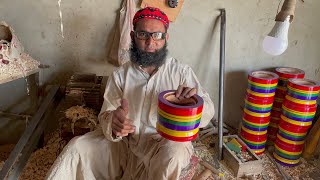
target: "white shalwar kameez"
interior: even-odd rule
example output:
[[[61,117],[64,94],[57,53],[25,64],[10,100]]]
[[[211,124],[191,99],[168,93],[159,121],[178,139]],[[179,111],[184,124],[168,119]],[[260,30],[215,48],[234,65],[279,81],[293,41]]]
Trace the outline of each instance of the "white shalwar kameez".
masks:
[[[168,90],[176,90],[178,86],[184,84],[189,87],[198,89],[197,94],[204,99],[204,107],[200,127],[206,126],[213,117],[214,113],[214,106],[208,94],[201,86],[195,74],[189,66],[180,64],[173,58],[167,58],[164,64],[151,76],[145,72],[140,67],[129,62],[125,64],[113,73],[108,80],[104,96],[104,102],[98,117],[101,127],[94,131],[78,137],[73,138],[64,149],[57,159],[47,175],[47,179],[54,180],[73,180],[118,179],[130,180],[131,179],[151,180],[164,179],[179,179],[181,170],[189,164],[190,158],[193,153],[193,148],[191,142],[177,142],[168,140],[161,137],[156,131],[158,94],[163,91]],[[135,132],[126,137],[120,138],[113,138],[111,129],[112,115],[112,111],[119,107],[121,99],[127,99],[129,103],[129,108],[128,117],[136,128]]]

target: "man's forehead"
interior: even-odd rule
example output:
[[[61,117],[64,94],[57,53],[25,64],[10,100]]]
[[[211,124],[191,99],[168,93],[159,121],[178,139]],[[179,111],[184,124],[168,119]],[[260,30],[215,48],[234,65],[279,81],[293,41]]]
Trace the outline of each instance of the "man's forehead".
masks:
[[[161,31],[165,31],[165,27],[163,23],[161,21],[154,19],[143,19],[139,20],[136,24],[136,30],[151,30],[152,32]]]

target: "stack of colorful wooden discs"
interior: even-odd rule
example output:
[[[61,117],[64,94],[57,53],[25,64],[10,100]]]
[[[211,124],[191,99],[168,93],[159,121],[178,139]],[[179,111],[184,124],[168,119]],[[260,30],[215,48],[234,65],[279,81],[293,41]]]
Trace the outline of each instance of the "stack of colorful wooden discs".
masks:
[[[304,140],[308,130],[312,126],[312,121],[316,111],[316,101],[318,97],[320,86],[319,84],[313,81],[305,79],[289,79],[287,87],[287,94],[284,101],[282,105],[282,113],[280,117],[279,128],[275,143],[275,149],[274,156],[277,161],[283,165],[288,166],[294,166],[299,163],[300,157],[304,144]]]
[[[164,91],[159,94],[158,99],[158,121],[156,127],[158,133],[163,137],[170,140],[182,142],[194,140],[197,137],[203,108],[203,100],[200,96],[196,95],[190,98],[186,98],[181,100],[175,97],[175,90],[167,90],[169,91]]]
[[[241,123],[241,127],[240,136],[245,143],[257,154],[262,154],[265,150],[265,146],[267,138],[267,131],[270,120],[270,114],[277,84],[278,82],[278,75],[274,73],[266,71],[255,71],[248,74],[248,86],[247,93],[245,99],[245,104],[243,116]]]
[[[276,68],[276,72],[279,76],[279,79],[277,88],[275,92],[275,98],[274,100],[270,118],[270,123],[268,129],[267,135],[268,139],[267,141],[267,145],[274,145],[274,144],[278,130],[278,125],[280,120],[282,104],[284,100],[286,94],[287,88],[288,79],[293,78],[304,78],[304,71],[300,70],[301,69],[286,67],[282,67],[284,68]]]

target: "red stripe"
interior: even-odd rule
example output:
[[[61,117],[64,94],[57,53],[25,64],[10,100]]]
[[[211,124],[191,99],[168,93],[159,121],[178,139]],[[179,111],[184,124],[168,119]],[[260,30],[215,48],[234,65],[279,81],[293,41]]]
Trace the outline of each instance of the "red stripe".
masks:
[[[197,115],[201,113],[203,109],[203,105],[196,108],[178,108],[169,106],[159,101],[158,100],[158,105],[160,109],[172,115],[181,116],[193,116]]]
[[[282,149],[289,152],[300,152],[303,148],[304,144],[298,145],[289,144],[282,141],[278,138],[276,138],[275,144]]]
[[[254,135],[244,131],[241,129],[240,135],[246,139],[250,141],[257,142],[263,142],[263,141],[267,140],[267,136],[266,134],[262,135]]]
[[[297,105],[297,103],[294,103],[294,104],[287,101],[284,101],[283,106],[284,106],[289,109],[292,110],[296,111],[301,112],[311,113],[316,112],[316,104],[309,106],[301,105]]]
[[[248,76],[249,77],[247,78],[253,82],[259,83],[262,84],[274,84],[278,82],[278,78],[276,77],[273,79],[263,79],[257,78],[249,74]]]
[[[311,126],[312,125],[308,126],[302,126],[294,125],[290,123],[286,122],[282,119],[281,119],[279,123],[279,126],[283,129],[289,132],[296,133],[304,133],[308,131],[308,130]]]
[[[296,74],[291,74],[282,72],[281,73],[278,69],[277,67],[276,72],[281,78],[291,79],[289,78],[304,78],[304,72],[303,72]]]
[[[288,85],[289,86],[290,86],[296,89],[307,91],[316,91],[320,90],[320,88],[319,84],[315,83],[317,82],[312,81],[310,82],[314,82],[316,85],[311,86],[296,84],[298,83],[294,83],[294,80],[289,80]],[[310,81],[309,79],[308,81]]]
[[[187,137],[177,137],[171,136],[162,132],[157,130],[158,133],[163,137],[169,140],[181,142],[191,141],[197,138],[198,134],[197,132],[195,135]]]
[[[254,123],[262,124],[269,123],[270,121],[270,116],[264,117],[255,117],[250,115],[245,112],[243,114],[243,118],[248,121]]]
[[[246,99],[250,102],[254,103],[255,104],[265,105],[268,104],[272,104],[274,99],[274,96],[270,97],[262,97],[256,96],[246,92],[246,96],[245,99]]]

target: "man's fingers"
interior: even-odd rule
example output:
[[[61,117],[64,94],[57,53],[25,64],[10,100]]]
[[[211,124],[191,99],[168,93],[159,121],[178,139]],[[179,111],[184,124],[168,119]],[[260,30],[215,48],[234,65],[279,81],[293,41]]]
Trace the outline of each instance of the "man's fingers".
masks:
[[[191,88],[190,87],[186,87],[182,90],[184,91],[181,93],[180,97],[185,98],[189,98],[185,96],[191,91]]]
[[[196,88],[192,88],[185,97],[188,98],[192,97],[193,95],[197,94],[197,89]]]
[[[184,84],[180,85],[179,85],[177,90],[176,91],[176,97],[179,98],[181,94],[182,93],[185,86]]]

